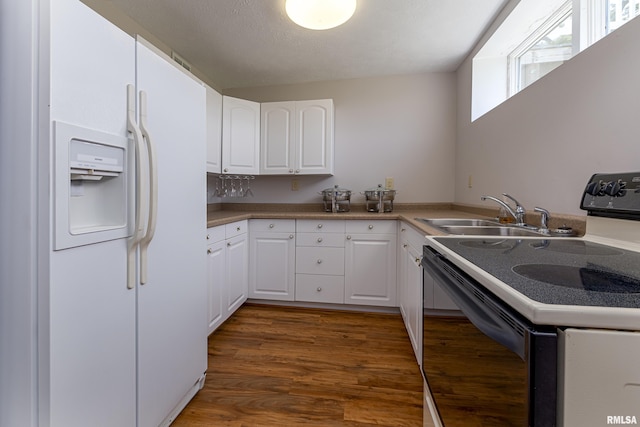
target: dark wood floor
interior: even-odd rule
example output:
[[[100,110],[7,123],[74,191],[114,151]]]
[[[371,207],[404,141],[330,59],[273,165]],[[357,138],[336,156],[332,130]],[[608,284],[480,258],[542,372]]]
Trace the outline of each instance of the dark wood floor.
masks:
[[[364,313],[255,305],[244,305],[209,338],[209,364],[205,385],[175,421],[174,426],[325,426],[422,426],[422,378],[400,315]]]

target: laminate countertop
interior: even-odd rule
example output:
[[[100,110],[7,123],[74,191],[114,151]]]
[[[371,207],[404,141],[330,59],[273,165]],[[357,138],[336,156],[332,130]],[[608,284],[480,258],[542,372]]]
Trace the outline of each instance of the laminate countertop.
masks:
[[[409,224],[418,231],[428,235],[438,236],[447,235],[440,230],[415,219],[418,218],[477,218],[496,219],[497,210],[471,207],[433,204],[433,205],[399,207],[388,213],[374,213],[368,212],[362,207],[352,207],[351,212],[331,213],[322,211],[304,206],[285,205],[281,206],[267,205],[262,206],[250,205],[243,209],[241,205],[235,205],[233,209],[216,210],[209,205],[207,215],[207,228],[247,219],[308,219],[331,220],[335,219],[354,220],[400,220]],[[580,235],[584,233],[584,219],[580,217],[566,216],[552,216],[552,220],[559,225],[568,225],[574,228]],[[534,212],[526,214],[529,223],[538,224],[540,220]],[[554,226],[554,222],[550,222],[550,227]]]

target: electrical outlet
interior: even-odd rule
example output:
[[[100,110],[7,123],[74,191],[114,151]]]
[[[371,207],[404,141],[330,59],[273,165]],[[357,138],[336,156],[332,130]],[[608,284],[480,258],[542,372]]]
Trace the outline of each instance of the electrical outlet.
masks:
[[[291,182],[291,191],[298,191],[299,189],[299,181],[297,179],[293,179]]]
[[[394,178],[392,177],[386,177],[385,180],[385,189],[393,189],[394,187]]]

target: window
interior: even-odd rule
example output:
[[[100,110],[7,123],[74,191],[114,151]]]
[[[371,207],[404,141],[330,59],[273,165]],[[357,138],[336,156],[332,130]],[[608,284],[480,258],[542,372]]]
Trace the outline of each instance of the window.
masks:
[[[476,119],[544,76],[578,53],[640,14],[640,0],[521,0],[511,11],[474,57],[472,75],[472,120]]]
[[[572,49],[572,13],[571,2],[568,2],[553,15],[508,56],[509,94],[513,95],[545,75],[573,56]]]

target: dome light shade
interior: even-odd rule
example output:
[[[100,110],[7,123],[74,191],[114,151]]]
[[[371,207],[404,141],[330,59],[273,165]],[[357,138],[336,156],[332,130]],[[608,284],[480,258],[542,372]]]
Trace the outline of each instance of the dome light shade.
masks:
[[[336,27],[344,23],[351,18],[355,11],[356,7],[356,0],[286,0],[285,7],[287,14],[293,22],[305,28],[316,30],[323,30]]]

